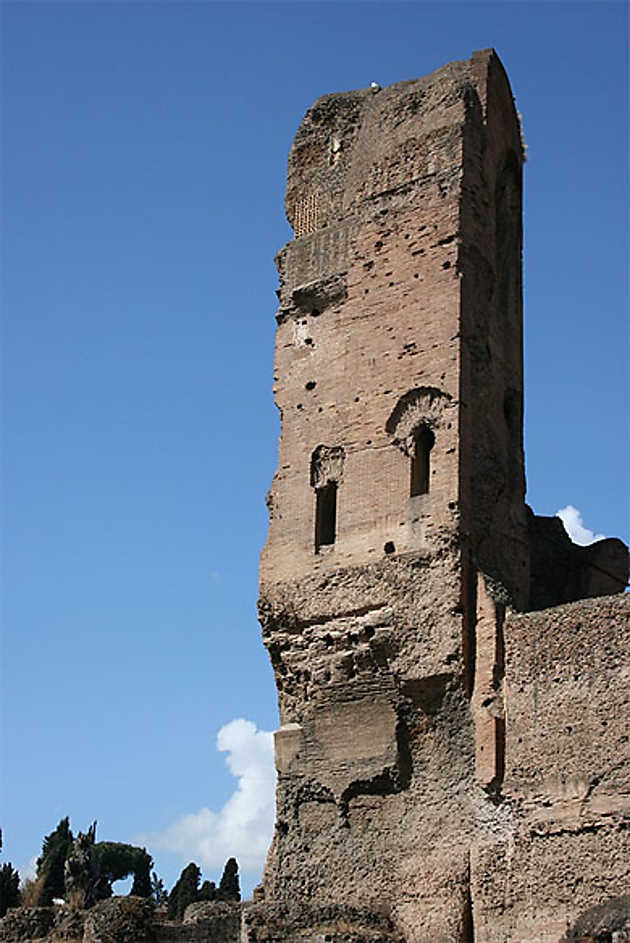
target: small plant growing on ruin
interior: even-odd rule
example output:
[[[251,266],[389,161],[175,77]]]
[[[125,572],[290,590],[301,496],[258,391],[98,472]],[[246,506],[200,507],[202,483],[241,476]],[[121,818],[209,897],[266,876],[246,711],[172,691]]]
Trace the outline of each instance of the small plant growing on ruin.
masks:
[[[154,870],[151,875],[151,892],[150,897],[154,904],[159,907],[166,905],[169,897],[168,893],[161,878],[160,879]]]

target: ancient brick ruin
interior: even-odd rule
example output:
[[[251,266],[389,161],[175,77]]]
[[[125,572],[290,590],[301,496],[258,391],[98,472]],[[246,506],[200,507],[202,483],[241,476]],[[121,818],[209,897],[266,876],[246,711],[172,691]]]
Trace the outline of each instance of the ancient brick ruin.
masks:
[[[323,97],[306,114],[289,158],[287,209],[296,237],[278,255],[280,280],[275,382],[282,423],[278,470],[268,496],[270,530],[261,565],[260,617],[278,688],[281,726],[276,735],[277,821],[263,882],[254,904],[190,904],[181,924],[172,924],[140,898],[112,898],[87,911],[53,907],[12,909],[0,922],[3,943],[141,943],[588,943],[630,943],[628,696],[628,548],[613,538],[585,548],[573,546],[558,519],[536,517],[524,503],[521,238],[522,139],[508,80],[495,52],[483,51],[419,80]]]
[[[288,160],[287,212],[296,236],[281,252],[274,394],[283,419],[278,468],[269,494],[270,530],[261,565],[260,619],[277,682],[281,726],[276,735],[277,821],[258,904],[245,913],[249,940],[401,939],[410,943],[547,943],[579,938],[613,940],[587,928],[594,912],[620,937],[628,881],[628,764],[624,643],[628,636],[628,598],[620,594],[627,579],[627,548],[616,539],[577,549],[557,519],[536,518],[524,502],[521,223],[523,149],[520,126],[506,74],[494,51],[482,51],[422,79],[323,97],[306,113]]]

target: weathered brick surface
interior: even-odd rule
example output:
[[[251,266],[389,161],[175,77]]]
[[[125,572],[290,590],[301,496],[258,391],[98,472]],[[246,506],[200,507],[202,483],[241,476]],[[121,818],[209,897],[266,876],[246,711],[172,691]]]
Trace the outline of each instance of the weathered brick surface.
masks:
[[[320,928],[313,907],[327,905],[338,916],[363,913],[361,926],[348,920],[354,934],[371,933],[366,914],[386,916],[390,932],[412,943],[558,940],[588,907],[621,893],[623,877],[622,769],[612,759],[628,750],[614,716],[622,708],[619,658],[608,653],[607,641],[628,618],[623,600],[604,600],[519,616],[518,612],[620,589],[626,577],[626,549],[614,540],[580,552],[525,508],[523,465],[521,135],[509,84],[497,56],[488,50],[417,81],[324,97],[308,110],[288,159],[287,212],[297,236],[277,256],[280,281],[274,393],[283,418],[278,467],[269,495],[270,531],[261,562],[260,620],[278,686],[281,726],[275,737],[278,782],[276,831],[264,876],[264,899],[250,915],[250,940],[340,939],[341,927]]]
[[[276,832],[265,870],[264,899],[248,917],[250,940],[338,939],[345,913],[350,937],[373,932],[365,915],[387,915],[390,932],[411,943],[558,940],[593,905],[621,893],[624,878],[622,817],[625,743],[619,719],[624,703],[620,657],[609,645],[628,623],[625,600],[607,599],[518,616],[514,612],[618,590],[626,579],[626,550],[613,540],[583,551],[526,508],[523,464],[521,132],[507,78],[495,53],[486,51],[408,83],[323,97],[306,113],[289,158],[286,211],[297,236],[277,255],[280,281],[274,391],[283,419],[277,471],[269,493],[270,528],[261,563],[260,619],[276,676],[282,726],[275,736],[278,783]],[[332,907],[325,929],[312,909]]]

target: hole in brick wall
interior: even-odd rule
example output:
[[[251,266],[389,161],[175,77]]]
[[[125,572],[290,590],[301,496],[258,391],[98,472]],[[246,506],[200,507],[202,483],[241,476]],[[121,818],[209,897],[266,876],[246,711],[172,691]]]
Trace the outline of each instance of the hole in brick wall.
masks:
[[[329,481],[323,486],[316,489],[316,512],[315,545],[316,553],[322,547],[334,544],[336,533],[337,481]]]
[[[494,787],[497,792],[500,792],[503,782],[505,774],[505,721],[501,718],[495,718],[495,780]]]
[[[357,396],[354,398],[354,402],[359,402],[360,400],[359,396]]]
[[[457,503],[453,501],[452,501],[448,503],[448,506],[449,510],[455,510],[457,506]]]
[[[414,448],[411,461],[410,496],[412,497],[428,493],[430,480],[430,453],[435,441],[434,433],[425,425],[421,425],[414,437]]]
[[[385,554],[389,555],[394,553],[395,551],[395,546],[393,542],[391,541],[387,541],[384,546],[384,550]]]
[[[375,243],[374,247],[376,251],[380,250],[383,246],[383,242],[380,240],[379,240]]]
[[[451,262],[448,260],[442,264],[442,268],[445,269],[449,269],[451,266]]]
[[[419,274],[418,273],[414,273],[414,279],[418,279],[419,278]]]
[[[367,288],[365,289],[364,290],[364,294],[366,294],[366,296],[369,292],[369,289]]]
[[[472,899],[470,885],[470,868],[465,891],[465,898],[463,904],[463,910],[460,937],[460,943],[474,943],[475,937],[474,919],[473,912]]]
[[[296,407],[297,410],[302,410],[303,407],[301,403],[298,403]]]
[[[316,381],[310,380],[312,381],[308,381],[305,385],[305,389],[308,391],[312,391],[316,386]]]
[[[309,337],[306,337],[304,341],[305,345],[312,346],[313,344],[313,339]]]
[[[388,287],[392,287],[394,286],[394,282],[392,281],[391,280],[388,284]]]
[[[313,317],[317,317],[321,314],[320,313],[319,309],[315,308],[313,308],[311,312],[311,316]]]

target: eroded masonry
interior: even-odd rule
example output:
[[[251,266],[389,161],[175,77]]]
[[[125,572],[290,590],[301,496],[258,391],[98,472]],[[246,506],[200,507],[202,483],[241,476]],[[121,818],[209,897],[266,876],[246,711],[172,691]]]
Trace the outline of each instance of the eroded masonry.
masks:
[[[278,467],[269,495],[270,530],[261,565],[260,617],[277,684],[282,725],[276,735],[277,823],[258,903],[244,912],[249,940],[401,939],[410,943],[556,943],[564,938],[613,940],[588,928],[607,921],[622,940],[630,857],[628,845],[627,646],[628,636],[627,547],[616,539],[576,548],[557,519],[535,517],[524,502],[521,223],[523,145],[509,83],[496,53],[483,51],[416,81],[323,97],[307,112],[288,158],[287,212],[296,236],[281,252],[274,393],[283,418]]]

